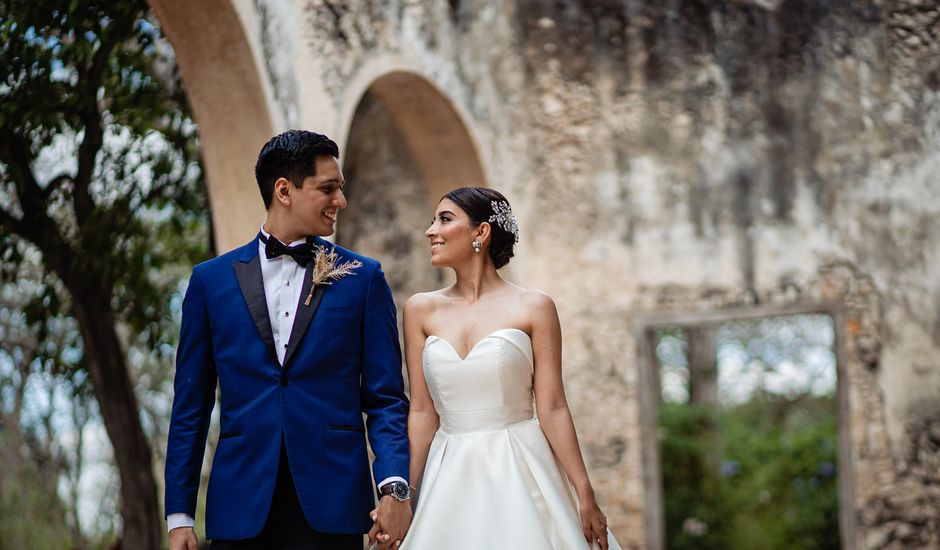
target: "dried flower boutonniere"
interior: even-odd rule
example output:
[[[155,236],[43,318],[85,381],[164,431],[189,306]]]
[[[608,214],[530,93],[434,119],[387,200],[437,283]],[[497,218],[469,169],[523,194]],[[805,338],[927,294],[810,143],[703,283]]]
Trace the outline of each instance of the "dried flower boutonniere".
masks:
[[[314,254],[313,263],[312,284],[308,295],[304,303],[305,306],[309,306],[312,300],[315,289],[319,285],[327,285],[348,275],[352,275],[356,269],[363,264],[358,260],[347,261],[342,263],[337,263],[338,256],[334,249],[328,249],[322,246],[317,246]]]

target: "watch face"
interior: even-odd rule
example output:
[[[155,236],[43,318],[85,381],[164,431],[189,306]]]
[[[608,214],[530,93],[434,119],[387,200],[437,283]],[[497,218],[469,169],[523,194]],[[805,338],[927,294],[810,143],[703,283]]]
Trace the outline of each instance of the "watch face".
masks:
[[[408,499],[409,495],[409,489],[407,485],[403,483],[394,483],[393,485],[394,496],[400,500]]]

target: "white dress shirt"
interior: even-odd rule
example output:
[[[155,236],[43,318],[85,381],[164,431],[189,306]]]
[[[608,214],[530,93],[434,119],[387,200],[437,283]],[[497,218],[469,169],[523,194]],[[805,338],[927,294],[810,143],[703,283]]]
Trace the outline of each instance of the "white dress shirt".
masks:
[[[282,366],[290,338],[305,273],[305,267],[300,265],[290,256],[286,254],[270,259],[265,255],[265,243],[258,239],[259,253],[266,303],[278,361]],[[185,513],[175,513],[167,516],[168,531],[180,527],[194,527],[194,519]],[[395,481],[406,482],[402,477],[394,476],[382,480],[377,486],[381,489],[385,484]],[[304,243],[307,239],[301,239],[288,244],[292,246]],[[262,225],[261,232],[266,238],[273,238],[266,232]]]
[[[305,273],[305,267],[300,265],[290,256],[285,254],[271,259],[267,258],[265,252],[265,244],[259,238],[259,253],[267,307],[278,361],[283,366],[285,356],[293,325]],[[305,239],[291,242],[288,246],[303,244]],[[262,228],[262,233],[268,238],[272,238]]]

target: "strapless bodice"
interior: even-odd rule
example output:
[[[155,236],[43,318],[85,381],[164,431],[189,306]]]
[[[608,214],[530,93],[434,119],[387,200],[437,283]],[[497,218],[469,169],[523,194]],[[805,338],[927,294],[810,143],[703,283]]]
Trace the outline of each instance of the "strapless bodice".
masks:
[[[533,355],[530,337],[524,331],[513,328],[504,328],[492,332],[476,343],[465,358],[461,358],[451,344],[442,338],[432,335],[427,338],[423,353],[423,370],[430,393],[440,417],[441,429],[448,433],[458,433],[492,431],[533,418]]]
[[[412,525],[399,550],[476,550],[482,548],[497,550],[535,549],[546,550],[599,550],[584,539],[574,493],[533,413],[533,345],[527,333],[514,328],[504,328],[492,332],[475,344],[465,358],[461,358],[451,343],[437,336],[428,336],[422,355],[424,376],[440,420],[440,427],[431,441],[419,490],[419,497]],[[614,538],[610,536],[610,550],[621,550]]]

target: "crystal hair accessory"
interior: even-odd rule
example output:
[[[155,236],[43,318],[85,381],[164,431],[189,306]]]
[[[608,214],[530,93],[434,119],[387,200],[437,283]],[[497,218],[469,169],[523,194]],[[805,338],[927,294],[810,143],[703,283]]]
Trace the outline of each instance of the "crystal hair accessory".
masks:
[[[488,221],[491,223],[495,222],[504,230],[512,234],[514,238],[514,243],[519,243],[519,232],[517,220],[507,200],[497,201],[493,200],[491,204],[494,214],[489,217]]]

